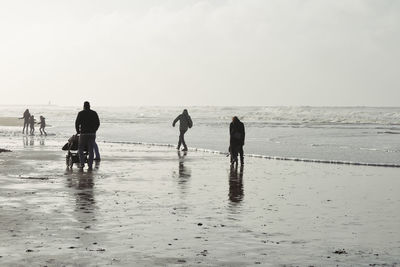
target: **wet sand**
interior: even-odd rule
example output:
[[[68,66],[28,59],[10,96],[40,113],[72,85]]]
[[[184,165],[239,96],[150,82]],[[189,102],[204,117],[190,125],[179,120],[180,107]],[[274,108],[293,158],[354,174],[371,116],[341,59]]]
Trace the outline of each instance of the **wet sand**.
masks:
[[[398,169],[386,168],[290,162],[248,158],[243,169],[231,169],[227,158],[221,155],[190,151],[185,155],[167,147],[98,143],[102,153],[102,161],[93,172],[79,172],[77,168],[66,170],[64,152],[60,150],[61,144],[49,139],[44,142],[17,142],[6,147],[14,151],[0,154],[0,266],[255,266],[297,265],[302,266],[369,266],[395,266],[400,264],[400,182]]]

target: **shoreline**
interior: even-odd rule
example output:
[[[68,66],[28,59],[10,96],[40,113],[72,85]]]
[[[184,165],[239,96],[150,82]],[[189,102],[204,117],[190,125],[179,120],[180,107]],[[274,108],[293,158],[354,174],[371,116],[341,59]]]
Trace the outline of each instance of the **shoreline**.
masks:
[[[328,160],[318,159],[302,158],[274,156],[257,154],[245,154],[246,158],[258,158],[270,160],[285,161],[290,161],[310,163],[325,164],[341,165],[364,166],[372,167],[393,168],[400,168],[400,164],[382,163],[355,162],[353,161]],[[159,143],[141,142],[116,141],[101,141],[102,143],[115,144],[122,144],[154,146],[174,148],[177,145]],[[229,153],[205,148],[189,147],[189,151],[196,152],[203,152],[213,154],[226,155],[224,156],[228,157]]]

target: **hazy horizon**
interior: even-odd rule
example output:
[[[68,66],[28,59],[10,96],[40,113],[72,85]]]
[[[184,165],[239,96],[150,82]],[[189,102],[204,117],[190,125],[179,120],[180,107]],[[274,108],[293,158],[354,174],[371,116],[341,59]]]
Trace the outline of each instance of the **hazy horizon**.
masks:
[[[89,100],[94,106],[330,106],[397,107],[400,96],[399,66],[400,54],[400,1],[353,0],[349,1],[319,0],[257,0],[247,1],[231,0],[213,1],[201,0],[104,1],[34,1],[21,0],[0,3],[0,31],[3,40],[0,44],[0,71],[1,105],[45,105],[50,102],[62,106],[81,106],[83,101]]]

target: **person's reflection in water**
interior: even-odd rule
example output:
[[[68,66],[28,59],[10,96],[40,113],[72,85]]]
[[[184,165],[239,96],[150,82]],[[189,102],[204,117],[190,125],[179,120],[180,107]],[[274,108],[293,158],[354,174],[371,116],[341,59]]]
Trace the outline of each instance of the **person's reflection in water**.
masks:
[[[28,147],[29,145],[29,141],[28,136],[23,136],[23,147]]]
[[[41,146],[45,146],[45,138],[43,137],[41,137],[39,141]]]
[[[94,172],[90,171],[86,172],[80,172],[82,171],[75,172],[67,167],[66,173],[64,174],[69,175],[68,180],[67,186],[73,190],[72,192],[75,198],[75,210],[74,215],[84,228],[90,228],[96,219],[94,214],[95,214],[96,204],[94,196],[94,189],[93,191],[94,183]],[[95,168],[98,169],[98,165],[99,164],[95,163]]]
[[[34,141],[35,141],[33,136],[30,136],[30,140],[29,144],[30,146],[34,146]]]
[[[179,180],[178,182],[180,189],[182,193],[186,193],[187,191],[187,183],[189,179],[191,176],[191,170],[184,165],[185,159],[185,158],[187,155],[187,151],[182,151],[184,152],[179,151],[177,152],[178,154],[179,161],[178,174]]]
[[[34,136],[24,136],[23,139],[23,146],[25,147],[34,146]]]
[[[240,167],[239,173],[237,165],[231,165],[229,176],[229,200],[230,200],[232,204],[241,202],[243,199],[244,194],[243,183],[243,170],[244,166],[242,164]]]

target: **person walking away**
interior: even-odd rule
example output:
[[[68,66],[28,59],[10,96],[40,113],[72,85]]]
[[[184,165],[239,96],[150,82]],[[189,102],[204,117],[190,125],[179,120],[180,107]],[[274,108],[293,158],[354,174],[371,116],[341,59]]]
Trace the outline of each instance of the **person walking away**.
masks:
[[[244,124],[237,118],[239,117],[234,116],[230,125],[230,148],[229,148],[231,156],[231,164],[238,163],[238,154],[240,154],[240,160],[242,166],[244,163],[243,147],[245,142],[244,143],[245,137],[245,129]]]
[[[177,149],[179,150],[182,144],[184,146],[183,151],[188,151],[187,146],[184,139],[184,136],[187,130],[193,126],[193,123],[191,118],[189,114],[188,113],[187,109],[184,109],[182,113],[183,114],[178,115],[176,119],[173,122],[172,126],[175,127],[175,125],[179,120],[180,126],[179,125],[180,132],[179,139]]]
[[[29,119],[30,131],[30,135],[34,135],[35,127],[35,120],[34,115],[31,115]]]
[[[47,133],[45,131],[46,124],[45,119],[43,116],[40,116],[40,122],[36,123],[40,125],[39,131],[40,129],[40,134],[43,135],[43,132],[46,137],[47,135]]]
[[[83,110],[78,113],[75,123],[75,126],[77,134],[80,134],[79,139],[78,152],[80,160],[80,169],[83,169],[85,164],[84,151],[86,148],[89,154],[88,165],[88,169],[92,170],[94,155],[94,145],[96,137],[96,133],[100,125],[100,121],[98,115],[96,111],[90,109],[90,103],[85,100]]]
[[[18,119],[24,119],[23,131],[21,132],[24,134],[26,128],[26,134],[28,134],[29,123],[30,115],[29,109],[26,109],[25,112],[24,112],[22,117]]]

